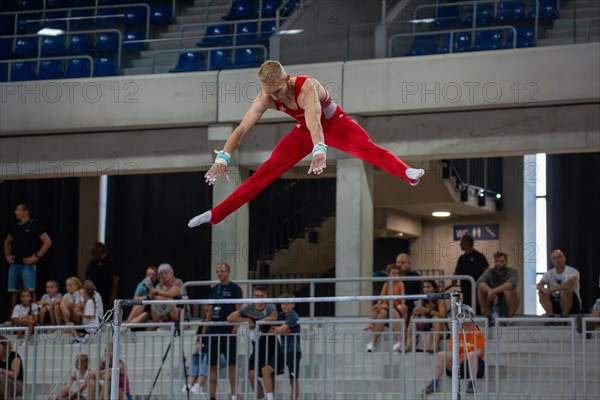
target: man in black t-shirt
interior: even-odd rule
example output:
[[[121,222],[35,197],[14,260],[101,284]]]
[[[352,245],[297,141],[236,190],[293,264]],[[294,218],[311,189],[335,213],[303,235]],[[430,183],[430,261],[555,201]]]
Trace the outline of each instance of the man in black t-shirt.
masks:
[[[410,258],[409,254],[405,253],[399,253],[396,259],[396,264],[400,269],[400,276],[420,276],[419,274],[411,269],[410,262]],[[408,295],[415,294],[413,295],[422,294],[422,281],[418,280],[407,280],[403,282],[405,289],[405,294]],[[405,302],[408,308],[408,316],[412,315],[412,312],[415,307],[415,301],[410,300]]]
[[[460,246],[464,253],[459,257],[454,275],[470,275],[476,282],[483,273],[488,269],[489,265],[488,261],[483,254],[474,249],[474,240],[472,236],[466,234],[461,237]],[[463,303],[472,306],[471,285],[470,281],[462,280],[460,282],[461,290],[463,294]],[[481,314],[479,304],[477,304],[477,315]]]
[[[92,258],[88,263],[86,274],[86,278],[92,281],[95,285],[98,293],[101,295],[104,309],[111,309],[114,301],[116,299],[119,280],[119,274],[117,268],[113,265],[112,260],[108,257],[105,245],[100,242],[95,242],[90,252]]]
[[[16,297],[17,291],[23,288],[27,289],[36,290],[36,275],[37,263],[47,252],[53,243],[44,228],[30,217],[28,205],[21,203],[16,206],[15,213],[17,221],[12,225],[4,242],[4,253],[6,261],[9,265],[8,284],[8,291],[13,293],[12,298],[12,308],[16,303]]]
[[[236,336],[237,330],[232,326],[204,326],[203,333],[207,334],[210,371],[209,392],[211,399],[216,397],[217,373],[220,354],[223,354],[228,361],[229,369],[229,376],[232,398],[236,397],[236,360],[237,356],[236,347]],[[240,286],[230,281],[230,266],[225,263],[220,263],[216,265],[215,273],[220,283],[210,289],[209,299],[243,299],[243,293]],[[241,303],[237,304],[218,304],[206,306],[206,322],[227,322],[227,317],[232,313],[241,308]],[[213,338],[209,335],[215,335]]]

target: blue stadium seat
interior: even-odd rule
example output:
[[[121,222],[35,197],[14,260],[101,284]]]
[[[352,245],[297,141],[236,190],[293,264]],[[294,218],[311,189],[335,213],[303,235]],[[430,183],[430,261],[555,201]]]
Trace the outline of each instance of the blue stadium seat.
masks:
[[[93,49],[94,51],[103,52],[113,52],[118,50],[119,46],[119,37],[118,33],[114,32],[103,32],[97,34]]]
[[[46,8],[49,9],[65,8],[69,7],[69,4],[68,0],[45,0],[46,2]]]
[[[0,63],[0,82],[7,82],[8,80],[8,64],[6,63]]]
[[[253,43],[258,40],[257,29],[257,22],[245,22],[243,23],[238,23],[236,30],[236,43],[239,44]]]
[[[70,14],[72,19],[70,22],[70,28],[73,30],[90,30],[94,28],[95,23],[94,10],[81,10],[73,9]]]
[[[61,35],[57,36],[47,36],[43,37],[41,47],[41,55],[45,57],[48,56],[56,56],[65,55],[66,51],[64,44],[64,36]]]
[[[5,12],[16,11],[18,8],[17,0],[0,0],[0,12]]]
[[[281,16],[285,16],[284,17],[288,16],[297,9],[300,5],[300,0],[288,0],[283,7],[281,14]]]
[[[11,73],[11,81],[21,81],[36,80],[35,67],[35,62],[31,61],[24,62],[16,62],[12,64]]]
[[[443,47],[440,47],[440,35],[436,34],[432,34],[428,35],[420,35],[415,37],[412,43],[411,48],[408,55],[412,56],[423,55],[437,54],[443,52]]]
[[[454,35],[454,47],[453,52],[467,52],[471,50],[471,32],[459,32]]]
[[[534,28],[532,27],[527,26],[523,27],[516,28],[517,34],[516,47],[519,48],[528,47],[532,47],[536,46]],[[513,31],[509,30],[506,36],[504,47],[507,48],[512,48],[513,44]]]
[[[92,49],[91,37],[90,34],[74,34],[69,37],[68,42],[68,46],[67,50],[69,54],[84,54],[89,53]]]
[[[146,38],[145,32],[141,31],[131,31],[133,32],[128,32],[124,34],[123,39],[124,43],[122,48],[125,50],[141,51],[145,49],[145,43],[127,43],[125,42],[130,41],[145,40]]]
[[[263,40],[269,39],[272,34],[276,32],[276,21],[263,21],[265,22],[261,22],[260,29],[259,37],[262,41]]]
[[[233,0],[228,14],[223,17],[224,20],[236,20],[253,19],[257,18],[257,12],[253,0]]]
[[[95,60],[94,69],[94,77],[109,76],[114,76],[118,75],[117,68],[117,61],[115,58],[105,57],[100,57]]]
[[[217,25],[213,25],[207,26],[206,30],[205,35],[201,41],[197,43],[197,46],[204,47],[217,46],[221,46],[231,44],[232,40],[231,29],[229,24],[219,24]]]
[[[497,9],[496,20],[501,23],[504,23],[520,21],[524,19],[526,15],[525,10],[525,6],[523,1],[511,1],[498,2]]]
[[[210,70],[219,70],[226,69],[230,67],[230,50],[210,50]]]
[[[170,73],[189,72],[198,71],[202,71],[206,70],[206,64],[202,61],[199,53],[189,52],[180,54],[179,59],[177,64],[174,69],[169,70]]]
[[[16,41],[14,50],[14,54],[19,57],[25,58],[32,57],[36,57],[38,52],[38,37],[21,37]]]
[[[39,10],[43,8],[43,0],[21,0],[19,8],[21,10]]]
[[[503,48],[502,40],[502,36],[499,30],[494,29],[490,30],[477,31],[475,35],[475,39],[473,49],[476,51],[494,50]]]
[[[44,60],[39,62],[38,76],[37,74],[38,79],[61,79],[63,75],[62,71],[61,62],[58,60]]]
[[[171,23],[172,15],[172,9],[170,5],[162,5],[158,6],[151,7],[150,21],[151,25],[167,25]]]
[[[129,7],[124,10],[124,21],[125,25],[140,25],[145,24],[146,18],[146,8],[140,7]]]
[[[13,57],[13,50],[12,52],[13,44],[13,39],[11,38],[1,38],[0,41],[0,60],[4,59],[8,59]]]
[[[69,2],[71,7],[84,7],[91,6],[95,5],[95,0],[70,0]]]
[[[17,19],[17,33],[22,34],[37,33],[41,27],[40,21],[42,17],[42,13],[33,13],[18,14]]]
[[[80,59],[73,59],[67,60],[67,68],[64,78],[79,78],[90,77],[90,68],[91,68],[89,59],[82,58]]]
[[[448,28],[457,27],[459,20],[460,10],[459,6],[455,5],[440,5],[437,9],[437,13],[435,21],[433,22],[433,26],[440,28]]]
[[[52,11],[50,12],[46,12],[44,20],[42,23],[42,27],[51,28],[55,29],[66,30],[67,23],[66,21],[67,15],[67,11]]]
[[[480,3],[482,4],[472,3],[476,5],[476,12],[477,14],[475,23],[477,27],[488,25],[493,23],[495,16],[494,3]],[[464,7],[463,15],[463,19],[462,21],[464,26],[473,26],[473,6],[468,5]]]
[[[119,26],[123,21],[122,13],[118,9],[114,8],[108,8],[106,9],[98,9],[97,13],[96,22],[100,29],[102,29]]]
[[[14,14],[8,14],[6,15],[0,15],[0,36],[3,35],[12,35],[14,32],[14,24],[15,18]]]
[[[257,67],[265,60],[261,59],[264,57],[259,57],[259,48],[242,48],[240,49],[235,49],[234,55],[235,57],[232,67],[237,68],[248,68]]]
[[[529,19],[536,19],[536,6],[538,1],[539,1],[539,20],[555,19],[559,17],[559,11],[557,7],[557,0],[535,0],[531,0],[530,6]]]
[[[279,8],[281,4],[281,0],[262,0],[262,9],[261,7],[262,14],[262,18],[272,18],[276,16],[276,12],[278,8]]]

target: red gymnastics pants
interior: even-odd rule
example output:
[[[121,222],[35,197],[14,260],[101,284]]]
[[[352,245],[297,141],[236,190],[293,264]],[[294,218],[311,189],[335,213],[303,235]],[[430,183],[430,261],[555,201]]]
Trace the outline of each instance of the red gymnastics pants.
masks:
[[[311,153],[313,146],[310,133],[306,128],[300,128],[296,126],[276,145],[269,159],[265,161],[262,165],[229,196],[222,202],[212,209],[212,216],[210,223],[214,225],[220,222],[244,204],[251,200],[272,182],[306,156]],[[366,131],[348,116],[342,114],[339,118],[324,128],[324,136],[326,145],[333,147],[378,167],[394,175],[413,182],[405,176],[408,166],[396,156],[387,150],[378,146],[371,141]]]

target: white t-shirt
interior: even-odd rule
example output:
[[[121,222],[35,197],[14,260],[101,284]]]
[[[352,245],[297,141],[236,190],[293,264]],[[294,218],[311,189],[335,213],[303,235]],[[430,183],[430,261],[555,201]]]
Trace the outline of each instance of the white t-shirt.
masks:
[[[100,309],[97,303],[95,304],[93,298],[86,301],[82,318],[82,325],[88,325],[92,324],[95,325],[85,329],[89,333],[93,333],[97,329],[97,325],[99,321],[102,314],[99,313]],[[90,316],[92,315],[95,317],[90,318],[85,316]]]
[[[48,302],[52,304],[59,304],[62,298],[62,294],[58,293],[51,297],[47,294],[44,294],[41,299],[40,301],[43,302]]]
[[[555,268],[550,269],[543,275],[542,279],[547,283],[547,287],[550,288],[556,287],[567,281],[570,277],[575,276],[577,280],[575,285],[573,287],[573,291],[581,302],[580,293],[580,274],[578,270],[572,267],[567,265],[564,270],[562,274],[557,274]]]
[[[64,294],[63,299],[70,303],[77,304],[83,303],[84,299],[83,300],[83,295],[78,291],[77,291],[72,294],[68,293]]]
[[[39,311],[39,307],[35,303],[28,306],[30,307],[25,307],[21,304],[17,304],[14,308],[11,317],[11,319],[17,318],[21,318],[30,315],[38,315]]]
[[[104,314],[104,308],[102,298],[100,294],[96,291],[95,293],[94,291],[94,298],[96,302],[97,315],[98,314],[101,318]]]

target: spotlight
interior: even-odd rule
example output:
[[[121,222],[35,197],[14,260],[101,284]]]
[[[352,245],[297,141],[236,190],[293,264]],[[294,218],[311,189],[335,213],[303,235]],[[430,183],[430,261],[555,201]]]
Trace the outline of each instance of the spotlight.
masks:
[[[486,203],[485,191],[479,191],[478,196],[478,206],[481,207],[485,207]]]
[[[460,197],[460,201],[466,203],[469,201],[468,187],[463,187],[462,189],[461,187]]]

